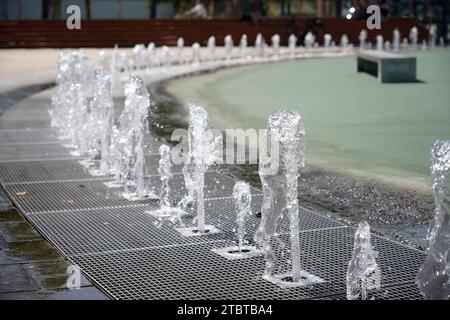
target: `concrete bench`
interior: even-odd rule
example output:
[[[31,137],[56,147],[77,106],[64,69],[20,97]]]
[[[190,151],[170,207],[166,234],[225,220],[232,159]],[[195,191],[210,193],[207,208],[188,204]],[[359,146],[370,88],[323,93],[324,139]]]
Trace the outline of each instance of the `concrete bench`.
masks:
[[[366,72],[375,76],[376,76],[381,83],[398,82],[413,82],[417,81],[416,74],[416,58],[400,54],[382,51],[372,50],[365,50],[357,53],[357,72]]]

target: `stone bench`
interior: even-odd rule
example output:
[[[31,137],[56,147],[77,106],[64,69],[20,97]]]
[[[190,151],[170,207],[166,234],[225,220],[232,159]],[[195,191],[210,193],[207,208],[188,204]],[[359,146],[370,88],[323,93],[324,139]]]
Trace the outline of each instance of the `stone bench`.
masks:
[[[366,72],[375,76],[376,76],[381,83],[398,82],[417,82],[416,73],[416,58],[400,54],[382,51],[372,50],[365,50],[357,53],[357,72]]]

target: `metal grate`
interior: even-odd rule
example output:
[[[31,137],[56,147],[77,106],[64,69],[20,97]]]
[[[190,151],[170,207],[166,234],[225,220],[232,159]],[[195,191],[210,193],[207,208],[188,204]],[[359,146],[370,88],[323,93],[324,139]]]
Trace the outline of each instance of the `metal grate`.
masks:
[[[339,232],[353,234],[354,228],[301,232],[300,237],[302,251],[301,262],[303,269],[324,279],[324,283],[307,288],[282,289],[262,279],[261,275],[264,268],[264,262],[262,256],[241,260],[228,260],[212,252],[212,248],[226,247],[227,242],[204,243],[170,246],[148,249],[142,249],[69,257],[90,277],[99,284],[114,298],[127,299],[307,299],[334,296],[345,296],[345,272],[347,265],[351,249],[345,246],[334,253],[330,247],[322,247],[317,255],[317,246],[311,233],[329,242],[335,240],[333,234]],[[405,270],[395,269],[395,263],[404,264],[413,270],[405,275],[411,286],[417,265],[411,261],[389,260],[389,243],[377,243],[380,254],[379,262],[385,277],[382,290],[377,293],[390,292],[387,298],[402,294],[402,298],[411,297],[406,289],[393,290],[391,285],[399,283],[392,278]],[[325,255],[335,258],[339,254],[345,257],[328,261],[331,268],[324,268],[323,259]],[[400,256],[407,256],[410,249],[398,248]],[[412,289],[412,297],[419,298]],[[386,297],[379,295],[381,299]]]
[[[31,144],[17,145],[0,145],[0,162],[23,160],[51,159],[74,158],[74,157],[70,155],[70,150],[61,146],[57,144],[45,144],[47,145]]]
[[[120,190],[109,189],[104,185],[102,181],[66,181],[64,182],[38,183],[30,184],[11,184],[4,186],[6,191],[20,209],[26,214],[41,212],[45,212],[71,210],[99,208],[106,208],[120,206],[132,206],[145,203],[144,201],[129,202],[120,195]]]
[[[121,196],[122,189],[109,189],[103,184],[103,179],[93,180],[57,181],[37,183],[17,183],[4,185],[5,189],[18,207],[22,209],[24,213],[31,213],[55,211],[98,208],[133,205],[137,203],[145,203],[150,201],[145,201],[129,202]],[[212,187],[205,188],[205,198],[215,198],[228,196],[232,194],[233,182],[230,178],[223,176],[216,172],[207,172],[205,176],[205,184]],[[185,194],[184,179],[183,175],[177,174],[171,182],[174,202],[178,202]],[[158,195],[161,183],[158,176],[152,176],[147,178],[147,185],[153,186],[153,192]],[[260,191],[253,189],[255,193]]]
[[[264,269],[264,260],[260,257],[234,261],[223,258],[210,250],[215,247],[225,246],[225,243],[203,243],[197,244],[139,250],[72,257],[70,259],[79,266],[91,278],[100,285],[108,294],[117,299],[263,299],[301,299],[317,297],[339,292],[340,288],[331,283],[325,283],[309,288],[299,288],[291,290],[281,290],[276,286],[264,280],[258,274]]]
[[[416,284],[412,283],[410,284],[404,284],[399,286],[385,287],[375,292],[370,292],[369,297],[378,300],[422,300],[423,298]],[[332,300],[346,300],[346,294],[341,294],[332,297],[328,297],[325,299]]]
[[[164,223],[149,215],[146,211],[159,209],[159,205],[155,202],[148,205],[142,205],[103,209],[90,209],[74,211],[40,213],[29,215],[29,219],[66,255],[93,253],[116,250],[121,250],[182,244],[196,242],[205,242],[223,240],[232,242],[236,240],[235,232],[236,226],[233,207],[229,206],[230,199],[219,199],[215,200],[207,200],[205,205],[206,215],[206,223],[213,225],[220,229],[222,233],[207,235],[200,237],[184,237],[174,231],[172,223]],[[323,227],[341,227],[341,225],[319,215],[305,211],[300,215],[300,230],[311,230]],[[252,242],[251,238],[256,228],[259,224],[259,219],[255,215],[261,202],[261,196],[256,196],[256,201],[254,201],[253,216],[246,222],[248,242]],[[194,215],[188,215],[182,221],[187,225],[192,225]],[[288,231],[287,225],[283,230]]]
[[[46,160],[44,161],[31,161],[9,162],[0,162],[0,179],[4,184],[15,183],[40,183],[48,181],[75,180],[84,179],[92,179],[93,177],[88,173],[86,169],[79,164],[77,160]]]
[[[21,129],[19,130],[0,130],[0,145],[11,144],[19,144],[42,143],[61,143],[56,132],[51,129]]]
[[[2,117],[1,119],[0,117],[0,130],[7,129],[30,129],[45,128],[49,128],[50,126],[50,121],[48,120],[6,120]]]
[[[113,298],[124,299],[345,299],[345,277],[352,250],[355,229],[313,211],[300,207],[300,233],[301,265],[305,271],[322,278],[326,282],[307,288],[283,289],[261,278],[264,267],[263,257],[229,260],[213,252],[212,248],[221,248],[235,244],[236,212],[232,195],[235,180],[216,171],[207,172],[205,178],[205,197],[206,223],[218,227],[220,233],[194,237],[184,237],[174,229],[173,224],[156,219],[144,211],[158,209],[158,201],[144,201],[130,202],[121,197],[121,189],[109,189],[102,183],[108,179],[92,177],[65,148],[55,143],[56,133],[50,128],[47,112],[48,98],[22,100],[0,118],[0,181],[11,199],[41,233],[68,258],[80,267],[89,278]],[[373,244],[379,252],[378,262],[383,274],[382,289],[374,293],[375,299],[422,299],[414,283],[416,274],[425,257],[424,253],[381,237],[373,235]],[[155,193],[159,193],[160,181],[158,174],[158,148],[162,142],[147,134],[145,151],[147,163],[147,184],[152,186]],[[260,221],[259,215],[262,199],[261,190],[252,188],[252,213],[246,222],[247,238],[250,245],[254,244],[252,238]],[[281,222],[279,233],[273,240],[275,252],[280,258],[289,247],[289,222],[285,217]],[[174,177],[171,182],[173,202],[178,202],[186,193],[181,166],[173,166]],[[285,256],[275,266],[279,273],[285,272],[288,267]],[[181,220],[184,225],[193,225],[195,216],[191,212]]]

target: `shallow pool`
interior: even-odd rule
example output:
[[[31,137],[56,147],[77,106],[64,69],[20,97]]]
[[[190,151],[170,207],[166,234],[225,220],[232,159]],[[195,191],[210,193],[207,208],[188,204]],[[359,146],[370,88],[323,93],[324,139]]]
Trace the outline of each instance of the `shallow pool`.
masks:
[[[307,132],[308,161],[313,164],[341,171],[373,177],[389,183],[429,190],[429,148],[437,138],[450,138],[450,50],[417,53],[419,82],[403,84],[381,84],[373,77],[367,74],[355,72],[355,58],[312,59],[235,68],[189,78],[177,79],[168,84],[167,90],[181,102],[195,101],[204,104],[210,115],[210,125],[217,128],[264,128],[268,117],[273,110],[280,109],[299,110],[303,116]]]

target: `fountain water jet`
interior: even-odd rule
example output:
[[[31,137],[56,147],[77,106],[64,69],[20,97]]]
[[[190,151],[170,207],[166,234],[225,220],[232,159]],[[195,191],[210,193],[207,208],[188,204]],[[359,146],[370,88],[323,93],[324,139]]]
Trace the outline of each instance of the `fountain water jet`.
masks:
[[[400,50],[400,42],[401,36],[400,32],[397,27],[393,32],[393,51],[395,52],[399,52]]]
[[[246,34],[243,34],[240,40],[240,58],[243,59],[249,58],[249,56],[247,54],[248,41],[247,36]]]
[[[272,56],[274,59],[278,59],[279,55],[280,43],[280,37],[278,34],[274,34],[271,39],[272,47]]]
[[[343,50],[347,50],[349,47],[349,39],[347,35],[345,34],[344,33],[341,37],[340,42],[341,47]]]
[[[312,32],[308,32],[305,37],[304,41],[304,45],[306,49],[311,49],[313,46],[315,41],[315,37]]]
[[[383,51],[384,44],[384,40],[382,35],[377,35],[376,38],[376,50],[379,51]]]
[[[144,173],[145,159],[143,150],[144,146],[143,142],[144,134],[148,132],[147,116],[150,105],[150,98],[144,82],[141,78],[135,75],[130,75],[129,79],[125,85],[125,105],[119,119],[119,127],[113,127],[111,152],[114,156],[115,181],[106,183],[108,187],[124,186],[124,191],[123,196],[127,199],[131,201],[147,199],[157,199],[158,197],[145,188],[144,177]]]
[[[434,143],[431,153],[432,163],[431,170],[433,182],[433,193],[436,205],[432,227],[430,229],[428,235],[429,246],[428,255],[417,276],[416,282],[425,299],[434,300],[446,300],[450,299],[450,140],[439,140]]]
[[[360,47],[361,50],[365,50],[366,48],[366,43],[367,37],[368,35],[366,30],[364,28],[360,33],[359,35]]]
[[[245,227],[246,219],[251,213],[251,193],[249,184],[242,181],[238,181],[233,188],[233,196],[236,204],[237,214],[237,231],[238,245],[229,247],[219,248],[214,248],[212,251],[230,260],[254,257],[262,254],[262,252],[253,246],[247,245],[244,239],[245,237]]]
[[[226,60],[230,60],[232,57],[233,44],[233,40],[231,36],[232,35],[228,35],[224,37],[225,53],[225,58]]]
[[[330,34],[325,34],[324,37],[324,47],[325,49],[329,49],[331,45],[332,37]]]
[[[435,49],[436,45],[437,35],[437,29],[436,25],[430,25],[429,29],[428,40],[428,45],[430,48],[431,49]]]
[[[112,162],[110,149],[111,145],[111,138],[112,130],[115,120],[113,99],[112,92],[112,78],[110,73],[106,71],[96,70],[96,76],[94,93],[94,97],[90,105],[91,109],[90,130],[92,132],[91,141],[91,152],[93,156],[100,155],[100,168],[90,170],[90,174],[94,176],[102,176],[111,174]]]
[[[108,57],[105,50],[100,50],[98,54],[97,62],[101,69],[109,71],[111,67],[110,66],[108,59]]]
[[[264,279],[283,287],[290,287],[305,286],[323,282],[320,278],[301,270],[300,257],[299,228],[298,187],[299,169],[305,165],[305,132],[302,118],[299,113],[291,111],[277,111],[270,116],[264,140],[260,145],[259,174],[261,179],[264,196],[261,212],[262,216],[260,225],[254,237],[255,241],[260,245],[264,252],[266,264]],[[284,215],[289,218],[290,232],[290,270],[280,274],[273,274],[276,262],[276,255],[273,250],[272,244],[274,240],[282,241],[277,237],[277,225]],[[270,141],[270,150],[267,148]]]
[[[151,68],[157,65],[156,63],[156,59],[155,44],[152,42],[150,42],[147,47],[147,67],[150,68]]]
[[[212,62],[216,60],[215,53],[216,41],[214,36],[210,36],[208,39],[207,45],[209,57],[209,60]]]
[[[355,234],[352,257],[349,263],[346,277],[347,291],[347,300],[367,300],[367,296],[368,290],[375,290],[381,288],[381,271],[376,261],[378,254],[379,253],[372,248],[371,241],[370,226],[366,221],[361,221]]]
[[[172,206],[170,186],[170,182],[173,177],[172,169],[171,152],[171,148],[167,145],[164,144],[160,146],[159,150],[160,158],[158,171],[160,175],[161,185],[159,200],[160,198],[160,208],[157,210],[151,210],[145,212],[160,220],[163,219],[167,219],[173,223],[181,222],[181,217],[187,214],[185,211],[180,208]]]
[[[298,40],[297,37],[293,34],[291,34],[288,39],[288,45],[291,57],[292,58],[296,57],[295,56],[297,43]]]
[[[197,219],[197,227],[185,228],[178,229],[183,235],[201,235],[207,233],[219,232],[213,225],[205,225],[204,192],[204,182],[205,174],[209,166],[218,160],[219,150],[222,146],[221,136],[214,136],[212,132],[208,128],[208,115],[205,109],[199,105],[195,104],[189,104],[189,124],[187,141],[188,145],[188,152],[186,161],[182,171],[184,176],[187,193],[186,197],[179,203],[184,210],[189,204],[195,203],[197,212],[196,221]]]
[[[264,39],[261,33],[258,33],[255,40],[254,50],[256,51],[255,54],[256,57],[263,58],[264,56]]]
[[[192,65],[197,66],[200,62],[200,56],[199,58],[200,52],[200,44],[196,42],[197,43],[192,44]]]
[[[418,31],[417,27],[414,27],[410,29],[409,36],[410,42],[411,40],[412,48],[413,50],[417,50],[418,36]]]
[[[183,55],[184,43],[184,39],[181,37],[180,36],[177,40],[177,61],[179,65],[185,64],[184,63]]]

